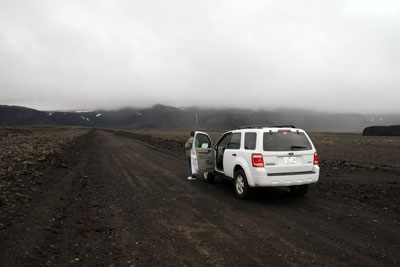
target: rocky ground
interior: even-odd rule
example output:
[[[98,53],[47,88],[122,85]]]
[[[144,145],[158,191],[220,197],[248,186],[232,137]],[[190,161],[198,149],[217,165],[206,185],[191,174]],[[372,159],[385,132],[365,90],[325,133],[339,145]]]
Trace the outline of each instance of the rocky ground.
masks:
[[[327,133],[321,134],[315,133],[310,135],[319,153],[322,165],[327,167],[336,169],[345,168],[349,168],[353,170],[359,169],[376,170],[380,170],[386,172],[395,173],[399,174],[400,166],[400,137],[380,137],[362,136],[359,134],[335,134]]]
[[[75,128],[9,128],[0,130],[1,165],[0,186],[0,266],[276,266],[400,266],[400,210],[399,206],[400,182],[399,167],[400,137],[365,137],[353,134],[311,134],[320,156],[321,168],[320,181],[311,187],[307,195],[301,198],[292,197],[286,188],[257,189],[249,201],[241,201],[234,196],[231,182],[218,177],[213,185],[198,181],[190,182],[185,179],[188,173],[183,148],[189,131],[145,131],[91,130]],[[215,143],[220,133],[214,132],[210,134]]]
[[[18,206],[22,203],[30,203],[32,193],[37,191],[41,184],[40,178],[42,174],[41,170],[50,164],[60,168],[67,168],[66,164],[59,160],[59,156],[67,149],[74,145],[74,141],[79,137],[89,132],[88,129],[56,127],[48,128],[38,128],[0,128],[0,225],[0,229],[7,227],[7,224],[13,219],[13,215],[18,211]]]

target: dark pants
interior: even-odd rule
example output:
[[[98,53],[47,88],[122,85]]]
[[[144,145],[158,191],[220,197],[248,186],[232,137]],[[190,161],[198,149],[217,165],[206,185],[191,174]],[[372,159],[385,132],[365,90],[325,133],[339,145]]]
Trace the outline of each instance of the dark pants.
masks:
[[[189,156],[187,157],[189,166],[190,172],[191,177],[193,178],[197,177],[193,174],[192,175],[191,161],[191,157]]]

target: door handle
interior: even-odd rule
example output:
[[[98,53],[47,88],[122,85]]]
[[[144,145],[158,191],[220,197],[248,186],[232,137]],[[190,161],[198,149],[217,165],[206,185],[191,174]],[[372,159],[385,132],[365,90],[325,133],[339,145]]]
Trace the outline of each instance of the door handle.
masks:
[[[234,153],[233,155],[232,153],[232,156],[236,156],[238,155]]]

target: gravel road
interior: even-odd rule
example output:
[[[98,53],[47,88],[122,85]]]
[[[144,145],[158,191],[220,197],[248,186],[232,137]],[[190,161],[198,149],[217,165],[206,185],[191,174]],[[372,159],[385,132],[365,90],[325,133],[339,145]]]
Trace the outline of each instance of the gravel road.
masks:
[[[399,207],[400,179],[398,174],[376,170],[326,168],[322,170],[319,183],[311,187],[307,195],[299,198],[291,196],[286,188],[262,189],[256,190],[252,198],[246,201],[240,200],[234,196],[232,182],[219,178],[212,184],[185,180],[188,175],[187,164],[183,156],[166,152],[161,142],[159,147],[154,147],[133,137],[118,135],[110,131],[94,130],[88,134],[78,138],[73,147],[59,157],[64,167],[42,164],[38,189],[29,193],[29,199],[15,204],[12,208],[2,209],[0,215],[4,225],[0,232],[0,266],[396,266],[400,265],[400,211]]]

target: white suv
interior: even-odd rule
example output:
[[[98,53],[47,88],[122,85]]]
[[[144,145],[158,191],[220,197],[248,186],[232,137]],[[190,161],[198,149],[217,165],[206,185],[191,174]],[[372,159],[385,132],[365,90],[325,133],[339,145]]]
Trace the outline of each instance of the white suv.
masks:
[[[203,179],[207,182],[212,182],[216,173],[233,180],[236,195],[244,200],[252,187],[263,187],[288,186],[294,195],[304,195],[308,190],[309,184],[316,183],[319,178],[318,156],[315,148],[305,131],[291,126],[273,126],[269,127],[257,126],[246,126],[224,133],[213,148],[209,134],[202,132],[195,132],[194,141],[191,152],[192,170],[194,174],[203,173]]]

